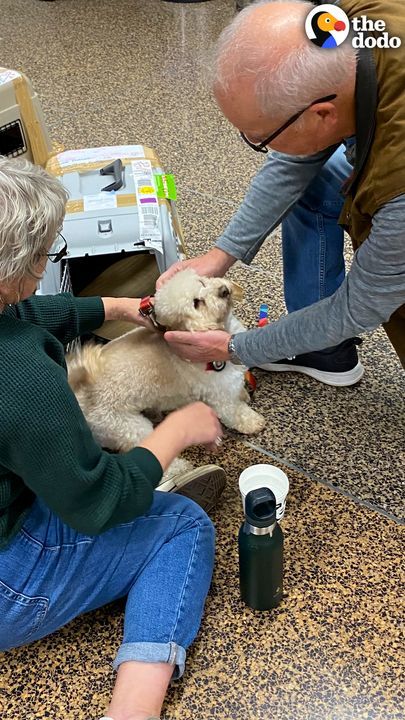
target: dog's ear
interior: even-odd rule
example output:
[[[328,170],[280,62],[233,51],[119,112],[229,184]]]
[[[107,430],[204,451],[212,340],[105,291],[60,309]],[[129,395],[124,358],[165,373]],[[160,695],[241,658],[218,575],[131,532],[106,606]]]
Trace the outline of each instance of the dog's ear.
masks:
[[[235,301],[240,301],[244,299],[244,294],[245,296],[244,290],[241,286],[233,281],[230,281],[232,288],[232,296]]]

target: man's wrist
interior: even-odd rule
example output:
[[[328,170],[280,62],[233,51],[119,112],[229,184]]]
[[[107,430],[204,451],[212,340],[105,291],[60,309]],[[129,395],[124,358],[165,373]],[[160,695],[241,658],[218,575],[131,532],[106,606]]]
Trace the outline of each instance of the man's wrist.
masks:
[[[215,246],[208,252],[211,256],[220,269],[223,276],[236,261],[236,258],[220,248]]]
[[[231,335],[231,336],[228,342],[228,352],[230,361],[234,364],[238,365],[242,365],[244,363],[243,362],[239,357],[237,353],[234,341],[235,335]]]

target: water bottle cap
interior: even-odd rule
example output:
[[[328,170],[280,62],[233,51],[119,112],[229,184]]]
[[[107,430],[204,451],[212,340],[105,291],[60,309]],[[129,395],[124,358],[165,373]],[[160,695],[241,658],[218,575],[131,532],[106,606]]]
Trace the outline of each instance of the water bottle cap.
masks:
[[[276,523],[276,499],[272,489],[265,487],[252,490],[247,493],[245,501],[245,514],[246,520],[252,527],[263,528],[270,527]]]

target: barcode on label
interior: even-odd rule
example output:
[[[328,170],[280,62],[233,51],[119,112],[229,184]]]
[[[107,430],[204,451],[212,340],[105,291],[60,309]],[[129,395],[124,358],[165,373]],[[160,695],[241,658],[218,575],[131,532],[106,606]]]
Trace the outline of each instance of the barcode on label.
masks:
[[[134,177],[138,185],[153,185],[153,178],[152,174],[148,175],[138,175],[134,173]]]
[[[141,205],[141,213],[144,215],[152,215],[152,214],[157,216],[159,211],[157,207],[142,207]]]

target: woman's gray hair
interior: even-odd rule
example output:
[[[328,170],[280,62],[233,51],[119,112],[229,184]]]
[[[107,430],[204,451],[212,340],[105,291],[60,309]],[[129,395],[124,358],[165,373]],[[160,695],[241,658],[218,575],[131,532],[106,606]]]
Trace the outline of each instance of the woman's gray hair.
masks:
[[[356,64],[356,53],[349,40],[337,48],[325,50],[318,47],[305,36],[305,18],[314,7],[313,3],[299,0],[258,0],[240,12],[222,32],[214,48],[209,75],[211,86],[226,94],[237,77],[251,76],[255,95],[259,108],[267,117],[282,121],[320,97],[336,92],[340,86],[345,84],[353,72]],[[252,33],[251,16],[259,6],[271,4],[283,5],[283,15],[275,21],[269,18],[267,23],[261,18],[261,27]],[[288,29],[295,27],[302,28],[302,43],[288,45]],[[260,42],[261,36],[272,39],[272,43]]]
[[[68,195],[58,179],[52,176],[40,167],[22,159],[10,159],[0,156],[0,282],[7,283],[30,275],[37,279],[34,269],[41,257],[48,252],[49,247],[55,239],[63,221]]]

